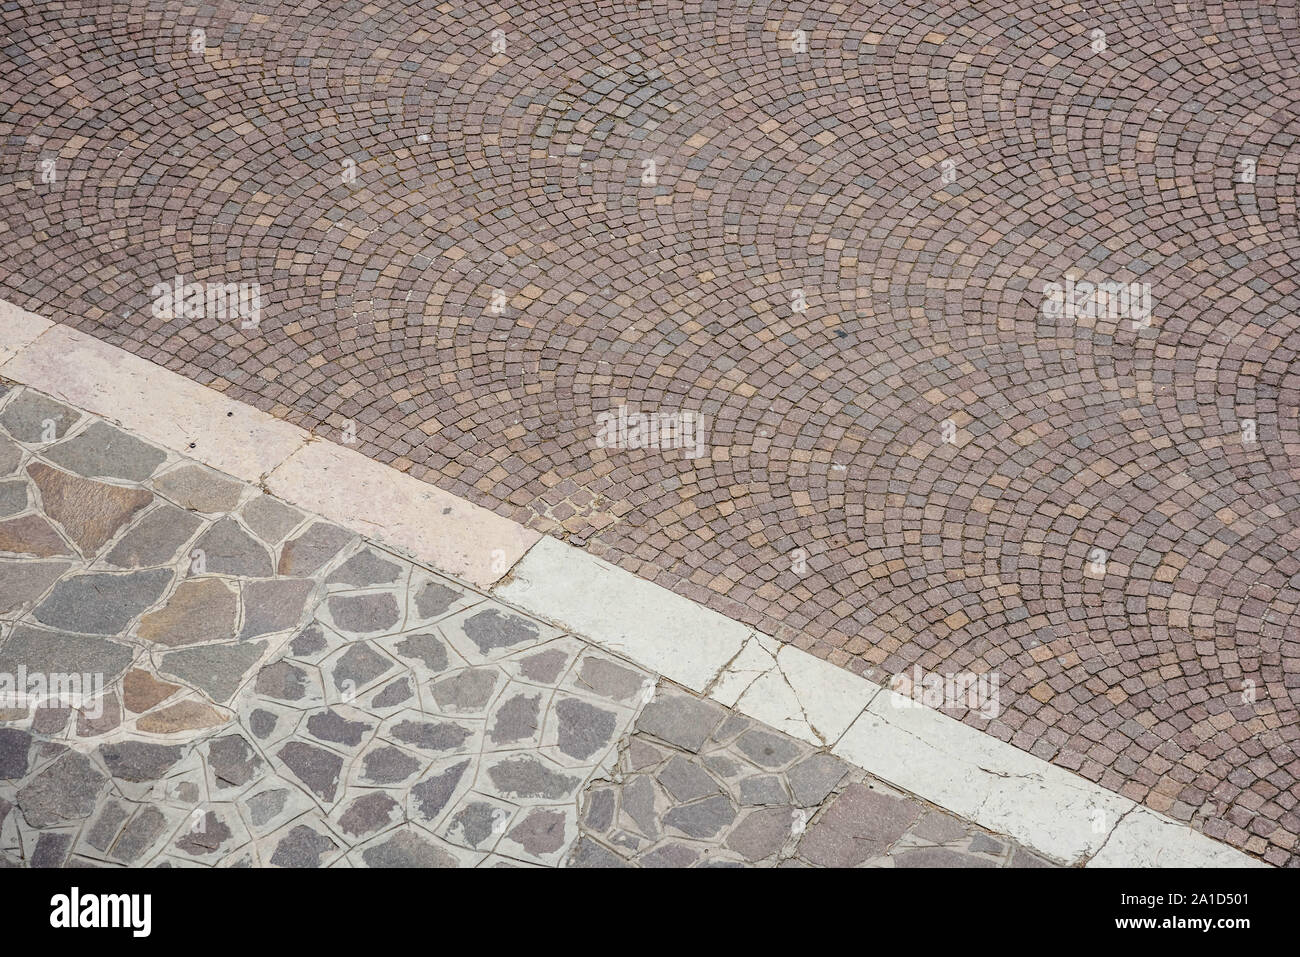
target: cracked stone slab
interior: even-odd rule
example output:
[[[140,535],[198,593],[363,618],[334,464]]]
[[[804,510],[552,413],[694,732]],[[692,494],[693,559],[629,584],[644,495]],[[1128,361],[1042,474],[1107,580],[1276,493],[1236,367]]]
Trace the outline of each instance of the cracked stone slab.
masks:
[[[7,301],[0,300],[0,364],[7,364],[16,356],[27,349],[43,333],[55,325],[52,321],[33,313],[26,311]],[[12,379],[19,378],[5,366],[0,365],[0,374]]]
[[[1137,867],[1160,868],[1174,867],[1193,868],[1210,868],[1267,867],[1267,865],[1229,846],[1220,843],[1182,824],[1141,806],[1127,814],[1116,824],[1102,847],[1085,865],[1090,868]]]

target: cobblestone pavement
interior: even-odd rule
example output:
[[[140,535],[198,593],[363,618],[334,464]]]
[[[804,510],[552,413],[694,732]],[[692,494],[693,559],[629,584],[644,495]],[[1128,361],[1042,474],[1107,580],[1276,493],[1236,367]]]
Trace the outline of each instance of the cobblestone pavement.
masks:
[[[257,488],[175,456],[31,390],[13,390],[0,401],[0,690],[0,865],[467,866],[594,864],[637,852],[641,866],[777,862],[786,843],[797,843],[799,859],[819,864],[1045,865],[1013,843],[873,781],[837,758],[670,686],[628,663],[261,493]],[[58,700],[36,701],[38,678]]]
[[[351,435],[363,453],[570,542],[857,673],[1000,673],[1003,713],[979,728],[1275,863],[1293,860],[1300,823],[1300,612],[1296,468],[1300,445],[1298,298],[1297,2],[890,4],[591,5],[158,3],[6,4],[0,200],[0,294],[326,436]],[[598,415],[619,409],[707,415],[704,453],[598,445]],[[260,325],[152,308],[155,282],[259,283]],[[1150,284],[1150,322],[1104,310],[1050,316],[1044,287],[1069,280]]]

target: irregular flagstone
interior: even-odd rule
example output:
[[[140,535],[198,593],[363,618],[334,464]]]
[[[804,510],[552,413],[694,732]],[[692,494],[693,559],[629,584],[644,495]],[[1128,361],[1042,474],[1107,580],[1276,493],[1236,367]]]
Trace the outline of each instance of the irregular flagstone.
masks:
[[[447,612],[464,597],[464,593],[442,582],[430,580],[423,583],[414,594],[414,603],[416,612],[421,619],[428,620],[441,616]]]
[[[536,808],[525,813],[520,821],[505,834],[506,838],[518,845],[528,854],[539,859],[547,858],[555,854],[566,846],[568,832],[566,816],[562,811],[546,808]]]
[[[85,477],[106,477],[142,482],[149,478],[166,457],[162,451],[102,421],[95,421],[77,435],[45,450],[44,456],[57,465]]]
[[[229,700],[243,682],[245,675],[257,664],[267,647],[267,642],[214,645],[186,649],[162,655],[158,669],[200,690],[215,702],[221,703]]]
[[[540,628],[528,619],[493,608],[476,613],[460,623],[464,633],[478,648],[481,653],[486,654],[498,649],[511,647],[526,642],[536,642],[540,636]]]
[[[84,555],[93,555],[141,510],[152,502],[154,496],[146,490],[109,485],[57,470],[41,463],[32,463],[26,470],[40,491],[45,515],[59,523]]]
[[[129,646],[105,639],[67,634],[19,624],[0,648],[0,673],[16,674],[21,667],[28,673],[102,676],[103,683],[108,684],[122,674],[131,663],[134,653]],[[82,693],[92,690],[83,688]]]
[[[403,657],[419,660],[427,670],[435,673],[445,671],[449,666],[449,659],[446,645],[435,636],[430,634],[417,634],[408,636],[394,646],[394,650]]]
[[[278,751],[277,755],[289,770],[319,798],[327,803],[333,802],[339,785],[343,762],[342,757],[323,748],[300,741],[290,741]]]
[[[123,686],[124,703],[127,709],[137,714],[145,712],[179,690],[180,686],[163,681],[146,671],[139,669],[133,669],[124,675]]]
[[[101,852],[107,852],[130,813],[119,801],[109,799],[103,806],[85,840],[93,848]]]
[[[18,780],[25,776],[29,768],[29,753],[31,749],[32,737],[27,731],[18,728],[0,727],[0,780]]]
[[[87,818],[93,812],[99,795],[108,778],[99,771],[86,755],[71,751],[64,754],[17,792],[17,804],[28,824],[37,829],[67,821],[77,821]]]
[[[558,745],[561,751],[570,757],[580,760],[589,758],[612,742],[618,719],[614,713],[596,707],[580,699],[568,698],[558,702],[553,709],[558,721]]]
[[[358,643],[352,645],[334,661],[332,671],[334,687],[340,691],[355,691],[365,688],[390,671],[395,666],[393,661],[375,650],[365,643]]]
[[[94,701],[78,710],[76,717],[76,733],[78,737],[86,738],[105,734],[120,726],[122,719],[121,705],[115,692],[109,692],[97,697]]]
[[[466,759],[448,767],[441,772],[427,777],[411,788],[412,807],[424,821],[434,821],[447,806],[460,783],[471,762]]]
[[[439,847],[410,829],[405,829],[363,850],[361,855],[366,865],[371,867],[390,868],[451,868],[459,866],[456,857],[448,851]]]
[[[643,691],[647,678],[643,673],[605,659],[588,655],[582,661],[577,679],[580,686],[589,689],[600,696],[621,702],[626,702]]]
[[[253,689],[257,694],[288,702],[296,702],[304,700],[308,696],[310,687],[310,675],[302,667],[287,661],[277,661],[269,664],[260,670]]]
[[[571,862],[571,866],[583,868],[627,868],[632,866],[613,852],[588,837],[584,836],[576,845]]]
[[[331,596],[327,602],[330,615],[334,623],[339,629],[357,634],[378,634],[390,630],[400,621],[401,615],[396,599],[392,594],[386,592],[377,594]]]
[[[75,556],[75,552],[62,538],[49,522],[39,515],[28,515],[0,522],[0,552],[27,555],[43,558],[58,556]]]
[[[431,686],[431,690],[439,709],[460,712],[478,712],[485,708],[489,702],[497,682],[497,673],[494,669],[481,668],[466,670],[435,682]]]
[[[679,755],[674,755],[656,777],[659,782],[678,803],[685,803],[720,792],[721,788],[705,769]]]
[[[451,751],[460,748],[474,734],[471,730],[450,722],[421,721],[403,720],[393,725],[389,732],[393,739],[421,750],[436,751]]]
[[[646,706],[638,719],[636,728],[686,750],[697,753],[727,713],[722,707],[711,701],[674,693],[661,693]]]
[[[70,407],[31,390],[24,390],[5,406],[0,415],[0,425],[11,435],[20,441],[30,443],[47,443],[63,438],[67,431],[81,420],[82,414]]]
[[[365,548],[341,564],[326,580],[328,584],[341,584],[362,587],[396,582],[403,568],[395,562],[387,560],[370,548]]]
[[[106,557],[107,563],[124,568],[137,568],[168,564],[174,560],[180,547],[191,539],[202,523],[198,517],[166,502],[160,502],[139,519],[119,540]]]
[[[401,815],[401,805],[385,792],[379,791],[363,795],[352,802],[338,820],[338,827],[346,834],[355,837],[363,837],[385,828]]]
[[[29,502],[29,495],[26,481],[22,479],[13,480],[0,482],[0,517],[7,517],[19,514],[27,509]]]
[[[805,833],[799,843],[800,855],[813,863],[831,867],[850,867],[881,854],[901,836],[919,818],[920,808],[915,803],[888,795],[861,784],[851,784],[844,790]]]
[[[316,586],[310,579],[271,579],[246,583],[243,589],[244,615],[244,625],[239,634],[240,641],[297,627],[303,615],[307,601]]]
[[[192,547],[202,553],[205,572],[211,573],[262,578],[271,577],[274,573],[270,555],[265,546],[259,543],[232,518],[227,517],[218,521],[200,536]]]
[[[735,851],[751,863],[768,858],[776,854],[792,836],[792,807],[763,807],[750,812],[726,837],[725,846]]]
[[[382,746],[366,753],[362,760],[364,781],[384,785],[399,784],[405,782],[421,768],[421,762],[399,748],[391,746]]]
[[[338,526],[323,522],[316,522],[300,535],[284,544],[277,573],[286,576],[307,576],[315,573],[346,546],[357,538],[354,534]]]
[[[60,561],[32,562],[0,561],[0,615],[7,615],[30,607],[71,567],[71,563]]]
[[[278,543],[303,520],[303,513],[269,496],[262,494],[252,499],[243,507],[242,516],[250,529],[265,542],[274,545]]]
[[[127,825],[109,853],[112,858],[130,864],[140,863],[150,849],[158,842],[169,822],[167,815],[155,807],[146,806],[139,809]]]
[[[241,734],[235,733],[211,739],[207,745],[208,764],[214,775],[219,787],[242,787],[253,780],[264,763],[249,743]]]
[[[242,483],[198,464],[187,463],[165,473],[154,480],[153,485],[156,490],[183,508],[206,513],[225,513],[235,508],[245,487]]]
[[[136,725],[141,732],[165,734],[196,730],[218,726],[225,723],[229,718],[210,705],[195,701],[185,700],[141,717]]]
[[[149,569],[128,573],[91,572],[73,576],[58,582],[50,594],[33,612],[33,617],[45,624],[68,631],[104,635],[119,635],[133,619],[155,603],[171,582],[172,572],[165,569]]]
[[[112,777],[135,783],[157,780],[162,777],[181,760],[184,752],[180,746],[128,740],[119,743],[100,745],[99,754]]]
[[[40,834],[28,865],[33,868],[55,868],[62,867],[71,849],[73,834],[68,832],[46,831]]]
[[[506,797],[515,796],[522,798],[539,798],[551,801],[561,800],[571,795],[575,787],[581,782],[580,778],[560,773],[551,769],[535,756],[526,755],[500,761],[488,769],[488,776],[498,790]]]
[[[323,856],[338,849],[338,845],[330,838],[306,825],[296,825],[278,843],[270,861],[273,866],[281,867],[312,868],[321,867]]]
[[[495,744],[507,744],[532,739],[540,728],[540,710],[541,694],[517,694],[504,702],[495,711],[495,722],[489,732],[489,736]]]
[[[347,719],[332,708],[328,708],[322,711],[315,712],[308,716],[305,725],[307,731],[313,736],[323,741],[347,747],[355,747],[361,743],[373,728],[373,724],[363,721]]]
[[[235,592],[222,579],[206,577],[181,582],[163,607],[144,616],[137,630],[139,638],[172,647],[233,638],[237,613],[237,600]]]
[[[551,648],[519,660],[520,675],[529,680],[545,684],[553,684],[560,676],[570,657],[562,648]]]
[[[23,449],[14,442],[0,434],[0,475],[8,475],[16,471],[23,458]]]
[[[726,796],[717,795],[701,801],[673,808],[664,814],[662,819],[665,826],[672,827],[691,837],[698,838],[710,838],[715,836],[736,818],[736,808]]]

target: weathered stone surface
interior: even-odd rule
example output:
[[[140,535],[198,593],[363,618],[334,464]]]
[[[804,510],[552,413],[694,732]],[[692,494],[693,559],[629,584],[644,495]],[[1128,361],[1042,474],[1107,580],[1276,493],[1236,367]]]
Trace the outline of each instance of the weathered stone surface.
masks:
[[[51,524],[39,515],[26,515],[17,518],[0,521],[0,552],[33,556],[40,558],[59,556],[72,556],[77,553],[65,542]]]
[[[435,618],[446,613],[454,603],[463,597],[463,593],[445,584],[435,581],[426,581],[415,594],[415,609],[421,619],[427,620]]]
[[[529,854],[535,857],[546,857],[564,848],[567,832],[565,816],[562,812],[545,808],[536,808],[525,813],[521,821],[507,832],[507,838],[518,844]]]
[[[321,866],[324,855],[339,848],[335,842],[307,825],[296,825],[279,842],[269,862],[274,866],[288,868],[315,868]]]
[[[174,647],[233,638],[237,614],[237,596],[227,583],[218,578],[205,577],[182,581],[163,607],[144,616],[137,630],[140,638],[170,647]]]
[[[540,727],[540,709],[541,695],[517,694],[502,703],[495,713],[495,721],[489,733],[491,740],[498,744],[506,744],[532,738]]]
[[[88,703],[77,711],[75,731],[78,737],[86,738],[105,734],[120,726],[122,718],[121,706],[115,692],[109,691],[95,697],[93,701]]]
[[[449,722],[417,721],[405,720],[394,725],[391,730],[392,737],[398,741],[423,750],[436,751],[449,751],[460,747],[473,734],[470,730]]]
[[[93,812],[99,794],[108,779],[100,772],[86,755],[69,750],[17,792],[17,804],[28,824],[35,828],[42,828],[68,821],[82,820]]]
[[[339,818],[339,828],[346,834],[356,837],[364,836],[378,831],[386,827],[400,816],[401,808],[397,801],[381,790],[358,797]]]
[[[920,809],[917,804],[881,793],[861,784],[851,784],[841,792],[802,837],[799,846],[799,855],[813,863],[831,867],[850,867],[883,853],[919,818]]]
[[[252,531],[264,541],[273,545],[277,544],[294,528],[302,521],[303,516],[301,512],[269,496],[262,494],[252,499],[244,507],[241,514],[245,522]]]
[[[475,848],[492,838],[497,826],[497,816],[509,814],[504,809],[482,801],[472,801],[463,805],[452,818],[448,833],[449,837],[459,831],[460,841],[471,848]]]
[[[290,649],[292,656],[299,658],[309,657],[325,649],[328,643],[319,624],[313,623],[304,629],[291,640]]]
[[[707,699],[699,699],[684,695],[661,693],[644,708],[635,728],[675,746],[694,752],[698,751],[727,713],[721,706]]]
[[[249,716],[248,728],[260,740],[264,740],[275,731],[278,724],[278,717],[272,712],[259,708],[253,710]]]
[[[161,835],[167,824],[166,816],[156,808],[147,806],[138,811],[125,828],[110,853],[112,858],[131,864],[136,864]]]
[[[166,502],[160,502],[138,520],[121,538],[106,557],[107,562],[120,568],[138,568],[169,564],[175,559],[180,548],[191,539],[202,523],[198,517]]]
[[[356,538],[354,534],[338,526],[324,522],[316,522],[299,535],[283,545],[277,573],[284,576],[308,576],[315,573]]]
[[[288,661],[277,661],[267,665],[260,670],[256,679],[254,689],[257,694],[287,702],[301,701],[306,695],[309,685],[309,676],[302,668]]]
[[[197,825],[186,831],[174,842],[174,847],[183,852],[194,857],[205,857],[219,850],[224,843],[231,838],[233,833],[228,823],[214,810],[209,810],[200,817]],[[230,813],[223,808],[223,813]]]
[[[396,600],[391,593],[332,596],[327,600],[330,614],[337,628],[357,634],[379,634],[392,629],[400,620],[400,611]]]
[[[625,868],[633,866],[614,853],[588,837],[583,836],[577,844],[570,866],[584,868]]]
[[[488,775],[494,784],[503,794],[516,795],[521,798],[538,798],[555,801],[567,798],[582,779],[554,771],[534,756],[528,755],[502,761],[489,768]]]
[[[16,471],[23,458],[23,449],[7,437],[0,435],[0,475],[9,475]]]
[[[917,837],[940,844],[947,843],[963,839],[967,834],[966,826],[959,818],[942,811],[931,809],[925,813],[912,831]]]
[[[639,867],[659,869],[663,868],[676,869],[690,867],[699,857],[699,852],[695,849],[683,844],[669,843],[654,849],[638,857],[636,862]]]
[[[36,562],[32,561],[0,561],[0,615],[7,615],[28,608],[38,600],[71,565],[67,562],[57,561]]]
[[[188,463],[171,470],[153,481],[156,490],[183,508],[206,513],[225,513],[235,508],[244,488],[242,483],[198,464]]]
[[[717,783],[703,768],[679,755],[674,755],[656,777],[659,782],[678,803],[685,803],[722,791]]]
[[[296,627],[302,619],[306,604],[316,585],[310,579],[273,579],[246,583],[243,588],[243,597],[245,612],[245,623],[238,637],[243,640],[290,629]]]
[[[171,582],[172,572],[165,569],[148,569],[127,573],[94,572],[77,575],[61,580],[33,612],[33,617],[45,624],[67,631],[90,634],[115,635],[123,632],[130,621],[157,601]]]
[[[453,675],[433,682],[430,687],[439,708],[445,710],[468,712],[480,711],[487,706],[496,684],[497,673],[490,669],[468,669]]]
[[[615,806],[615,791],[609,788],[593,789],[588,796],[588,803],[583,822],[586,827],[598,833],[603,833],[612,825]]]
[[[563,753],[578,760],[584,760],[592,756],[612,742],[618,719],[615,714],[578,699],[569,698],[559,701],[553,709],[558,719],[558,746]]]
[[[240,687],[246,674],[257,664],[267,647],[265,642],[213,645],[185,649],[162,655],[158,669],[201,691],[215,702],[222,703],[228,701]]]
[[[363,777],[370,782],[386,785],[402,783],[419,770],[422,765],[415,758],[398,748],[386,745],[369,752],[363,757]]]
[[[392,669],[394,665],[392,660],[372,649],[367,643],[359,642],[348,648],[335,662],[333,668],[333,681],[336,689],[342,691],[362,689],[372,683]]]
[[[551,648],[520,660],[520,671],[522,676],[528,680],[546,684],[552,684],[558,679],[569,659],[569,655],[563,650],[556,648]]]
[[[654,785],[647,775],[640,774],[629,777],[623,791],[623,809],[643,835],[653,840],[659,836],[658,817],[656,811],[656,798]]]
[[[101,811],[87,835],[87,843],[92,847],[102,852],[107,852],[128,816],[128,811],[122,804],[115,800],[109,800],[104,805]]]
[[[166,457],[163,452],[104,422],[92,423],[78,435],[49,448],[44,453],[45,457],[59,466],[86,477],[106,477],[142,482],[149,478]]]
[[[203,554],[204,570],[209,573],[265,578],[273,576],[273,568],[269,552],[232,518],[227,517],[220,520],[203,533],[193,546]]]
[[[769,857],[777,853],[792,835],[793,809],[789,807],[764,807],[750,812],[727,836],[724,844],[752,863]]]
[[[833,755],[823,752],[818,752],[806,758],[794,766],[786,773],[797,804],[802,807],[809,807],[820,804],[834,789],[849,771],[849,766]]]
[[[695,838],[710,838],[715,836],[736,818],[736,809],[729,799],[721,794],[695,803],[674,807],[664,814],[663,823]]]
[[[384,558],[370,548],[365,548],[341,564],[326,580],[328,584],[342,584],[360,587],[396,582],[403,568],[395,562]]]
[[[219,787],[242,787],[254,779],[264,762],[242,734],[233,733],[212,739],[208,744],[208,763]]]
[[[779,768],[796,759],[804,750],[799,744],[790,739],[772,732],[752,728],[737,739],[736,747],[761,768]]]
[[[32,738],[28,732],[18,728],[0,727],[0,780],[17,780],[25,776],[29,767],[29,755]]]
[[[21,478],[5,481],[0,481],[0,517],[8,517],[25,511],[29,503],[29,496],[27,482]]]
[[[181,701],[140,718],[137,722],[137,728],[142,732],[164,734],[181,732],[219,726],[227,721],[227,717],[209,705],[189,700]]]
[[[64,634],[19,624],[0,648],[0,673],[17,674],[20,667],[25,668],[28,673],[94,675],[102,675],[106,684],[116,679],[130,665],[134,652],[129,646],[105,639]]]
[[[152,502],[154,496],[146,490],[116,486],[98,482],[52,468],[42,463],[33,463],[26,469],[40,492],[45,515],[59,523],[84,555],[93,555],[141,510]]]
[[[429,776],[412,787],[411,794],[414,810],[426,821],[434,821],[447,805],[466,771],[470,765],[470,761],[466,760],[451,766],[440,772]]]
[[[779,775],[751,775],[740,782],[740,792],[741,804],[745,806],[768,805],[785,805],[790,803],[790,797]]]
[[[258,793],[248,798],[246,802],[250,818],[254,827],[262,827],[272,820],[283,811],[291,792],[286,788],[273,788]]]
[[[103,745],[99,748],[100,757],[113,777],[132,782],[152,781],[162,777],[180,760],[184,753],[182,747],[175,745],[165,745],[148,742],[127,740],[123,742]]]
[[[71,847],[73,837],[73,833],[54,831],[45,831],[39,835],[29,863],[30,868],[56,868],[63,867]]]
[[[79,412],[65,405],[31,390],[25,390],[8,404],[0,414],[0,423],[8,433],[18,440],[29,443],[45,443],[62,439],[69,429],[81,420],[82,416]]]
[[[400,831],[384,842],[371,846],[362,852],[362,859],[369,867],[390,868],[453,868],[459,865],[455,856],[408,829]]]
[[[326,802],[332,802],[336,794],[343,765],[342,757],[324,749],[301,741],[290,741],[279,750],[278,756],[295,776],[305,784],[317,797]]]
[[[901,868],[992,868],[997,866],[995,862],[988,859],[944,848],[918,848],[898,852],[893,857],[895,866]]]
[[[306,720],[306,729],[313,736],[324,741],[350,747],[358,746],[374,726],[368,722],[346,719],[331,708],[311,714]]]
[[[464,621],[462,626],[466,636],[476,645],[481,653],[487,654],[496,649],[512,647],[525,642],[534,642],[540,637],[540,629],[533,623],[524,618],[495,609],[487,609],[471,616]]]
[[[579,682],[600,696],[619,701],[626,701],[641,692],[646,678],[638,672],[601,658],[589,656],[583,659],[579,673]]]
[[[386,686],[371,699],[371,707],[375,709],[383,709],[395,707],[412,699],[414,695],[410,680],[404,676],[395,680]]]
[[[448,652],[443,642],[432,634],[417,634],[405,637],[402,641],[395,645],[396,652],[404,657],[420,661],[429,671],[437,673],[446,670],[449,664]]]

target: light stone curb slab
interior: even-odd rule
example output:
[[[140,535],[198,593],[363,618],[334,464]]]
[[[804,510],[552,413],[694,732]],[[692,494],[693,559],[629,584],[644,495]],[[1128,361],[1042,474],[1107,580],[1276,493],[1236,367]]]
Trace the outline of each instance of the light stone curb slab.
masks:
[[[284,500],[318,514],[364,536],[379,539],[438,569],[483,589],[502,577],[542,536],[488,510],[329,441],[313,440],[289,456],[265,479],[265,488]]]
[[[495,596],[543,619],[550,620],[692,690],[702,692],[740,650],[752,629],[564,543],[547,536],[531,548],[506,581],[493,590]]]
[[[31,387],[114,422],[144,438],[238,478],[255,483],[310,438],[307,432],[125,351],[56,324],[0,366],[0,375]],[[9,328],[0,324],[0,350],[9,342]]]
[[[309,433],[132,354],[0,301],[0,375],[112,421],[152,442],[249,482],[260,483],[277,496],[483,590],[500,581],[491,594],[538,618],[553,622],[674,682],[809,743],[823,746],[879,778],[1064,863],[1094,867],[1141,866],[1260,867],[1266,864],[976,729],[912,702],[897,707],[896,695],[863,678],[767,636],[584,552]]]

